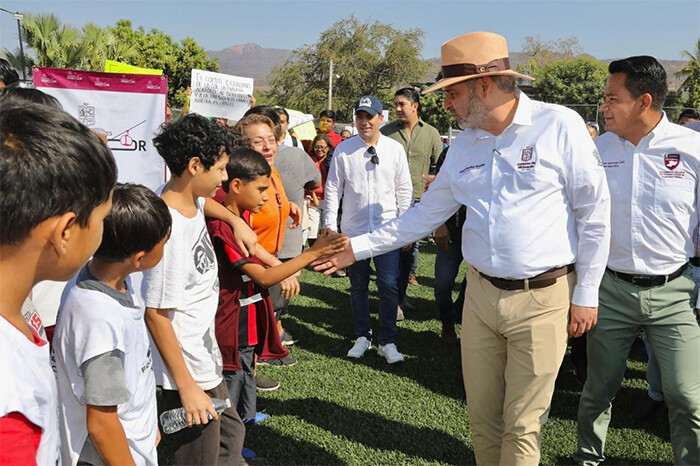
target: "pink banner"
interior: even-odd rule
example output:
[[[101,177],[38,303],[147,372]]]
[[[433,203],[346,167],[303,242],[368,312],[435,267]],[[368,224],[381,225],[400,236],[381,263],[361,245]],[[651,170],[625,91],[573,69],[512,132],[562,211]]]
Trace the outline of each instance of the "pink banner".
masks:
[[[82,90],[93,90],[119,92],[133,92],[149,94],[167,94],[168,77],[164,75],[147,75],[112,73],[33,67],[33,79],[34,87],[43,87]]]

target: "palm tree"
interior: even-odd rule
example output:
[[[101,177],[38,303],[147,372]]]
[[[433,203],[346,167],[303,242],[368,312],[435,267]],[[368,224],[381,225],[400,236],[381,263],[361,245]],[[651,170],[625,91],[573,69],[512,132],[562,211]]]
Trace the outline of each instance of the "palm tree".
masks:
[[[78,29],[60,23],[59,19],[54,14],[26,14],[24,20],[24,26],[23,30],[24,40],[35,54],[34,63],[39,66],[61,68],[79,68],[88,58],[89,49],[82,41]]]
[[[679,90],[687,94],[688,98],[686,105],[692,107],[697,108],[700,104],[700,38],[698,38],[693,53],[687,50],[681,52],[682,57],[689,60],[685,67],[675,72],[674,75],[685,79],[679,88]]]
[[[87,69],[92,70],[103,71],[105,60],[109,59],[120,61],[128,61],[138,55],[137,50],[131,45],[119,40],[115,34],[106,28],[102,28],[93,23],[89,23],[83,27],[82,41],[89,51],[87,62],[85,65]]]
[[[10,64],[14,69],[18,71],[19,75],[22,76],[22,60],[20,50],[18,46],[13,53],[3,46],[2,55]],[[24,58],[24,64],[28,79],[31,77],[31,68],[35,65],[33,57],[27,55],[25,51]]]

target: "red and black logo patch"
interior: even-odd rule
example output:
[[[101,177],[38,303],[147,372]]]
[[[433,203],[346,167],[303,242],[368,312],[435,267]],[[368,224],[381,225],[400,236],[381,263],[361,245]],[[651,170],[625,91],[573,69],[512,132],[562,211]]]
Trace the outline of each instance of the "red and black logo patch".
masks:
[[[666,167],[670,170],[673,170],[679,166],[680,162],[680,154],[676,153],[672,153],[670,154],[665,154],[664,157],[664,163]]]

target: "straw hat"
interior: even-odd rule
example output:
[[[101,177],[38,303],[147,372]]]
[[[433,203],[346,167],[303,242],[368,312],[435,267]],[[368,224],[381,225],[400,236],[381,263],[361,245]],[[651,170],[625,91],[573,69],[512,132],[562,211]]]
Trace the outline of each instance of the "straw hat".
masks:
[[[422,92],[425,94],[465,80],[487,76],[504,75],[531,80],[535,78],[513,71],[510,66],[509,55],[506,40],[503,36],[488,32],[473,32],[456,37],[444,43],[441,48],[442,79]]]

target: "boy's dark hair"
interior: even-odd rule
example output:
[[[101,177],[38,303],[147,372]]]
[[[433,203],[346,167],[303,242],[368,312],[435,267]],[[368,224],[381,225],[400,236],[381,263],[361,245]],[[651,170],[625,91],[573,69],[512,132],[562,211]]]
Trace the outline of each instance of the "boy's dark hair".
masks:
[[[679,121],[684,118],[697,119],[695,120],[700,119],[700,113],[695,109],[684,109],[680,114],[678,118]]]
[[[207,170],[219,160],[224,153],[230,154],[232,147],[232,138],[226,128],[198,114],[188,114],[187,116],[163,125],[160,132],[153,140],[154,145],[174,176],[181,176],[192,158],[198,157],[203,165]]]
[[[235,148],[231,154],[226,168],[229,179],[222,184],[223,192],[229,192],[230,183],[235,177],[245,182],[249,182],[254,180],[261,176],[271,176],[271,168],[269,164],[263,156],[255,150],[248,148]]]
[[[117,178],[117,168],[111,152],[98,136],[67,113],[42,105],[26,102],[19,105],[0,104],[0,184],[2,191],[0,198],[0,244],[17,244],[23,241],[37,225],[49,218],[71,212],[76,213],[78,225],[86,226],[93,211],[96,207],[108,200]]]
[[[289,121],[289,114],[285,108],[283,107],[274,107],[275,112],[279,115],[285,115],[287,118],[288,123]]]
[[[336,114],[334,111],[330,110],[325,110],[321,112],[320,113],[318,119],[320,120],[321,118],[326,117],[334,121],[336,120]]]
[[[395,98],[400,96],[406,98],[409,102],[414,103],[418,103],[420,106],[420,92],[414,88],[409,87],[405,87],[400,89],[395,92],[394,96]]]
[[[104,221],[104,229],[102,241],[93,257],[109,263],[124,261],[134,254],[142,251],[149,252],[169,234],[172,223],[171,215],[165,202],[150,189],[142,185],[127,183],[118,183],[114,189],[112,199],[112,209]]]
[[[668,91],[667,78],[665,70],[657,60],[650,56],[635,56],[611,62],[608,69],[610,74],[617,73],[623,73],[626,75],[625,86],[635,100],[642,94],[649,93],[652,98],[652,110],[661,111]]]
[[[0,82],[4,83],[5,86],[9,86],[14,84],[19,81],[19,76],[17,72],[10,64],[7,60],[0,58]]]
[[[25,88],[14,86],[0,89],[0,104],[5,105],[21,105],[27,102],[31,102],[48,106],[60,110],[64,110],[58,99],[37,89],[31,88]]]
[[[249,109],[244,115],[244,117],[255,114],[258,115],[263,115],[269,118],[274,123],[273,132],[277,140],[281,140],[284,135],[281,125],[281,123],[278,112],[271,106],[264,105],[262,106],[256,106]]]

